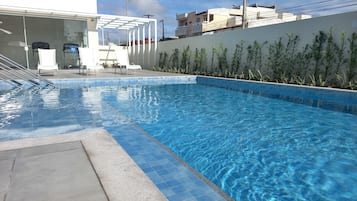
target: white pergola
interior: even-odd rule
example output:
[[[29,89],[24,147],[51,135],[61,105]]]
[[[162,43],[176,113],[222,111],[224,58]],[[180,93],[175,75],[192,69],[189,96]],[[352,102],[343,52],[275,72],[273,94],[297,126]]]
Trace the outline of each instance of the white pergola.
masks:
[[[157,28],[157,20],[149,18],[143,18],[124,16],[107,15],[103,15],[99,14],[97,20],[97,29],[100,29],[103,43],[104,46],[104,29],[111,29],[122,30],[127,31],[127,41],[129,51],[133,55],[137,55],[142,54],[144,58],[145,51],[146,52],[150,53],[152,50],[152,40],[154,44],[154,50],[156,53],[158,43]],[[147,44],[147,51],[145,48],[146,38],[148,39]],[[155,35],[152,37],[152,33]],[[141,47],[141,41],[143,45]]]
[[[101,31],[102,39],[104,36],[104,29],[126,30],[128,34],[128,50],[131,55],[136,57],[137,62],[142,61],[144,62],[146,55],[150,63],[150,54],[155,57],[158,44],[157,27],[157,20],[150,18],[144,18],[124,16],[109,15],[92,13],[84,13],[67,11],[53,10],[15,7],[0,5],[0,14],[20,16],[27,17],[25,16],[34,17],[38,17],[60,19],[78,20],[90,22],[96,22],[96,27],[97,31]],[[26,32],[25,18],[24,20],[24,32]],[[27,48],[27,40],[25,33],[25,43]],[[26,58],[28,58],[27,53],[27,49],[26,49]],[[148,39],[146,46],[146,38]],[[140,59],[140,55],[142,56],[142,60]],[[142,40],[142,45],[140,45]]]

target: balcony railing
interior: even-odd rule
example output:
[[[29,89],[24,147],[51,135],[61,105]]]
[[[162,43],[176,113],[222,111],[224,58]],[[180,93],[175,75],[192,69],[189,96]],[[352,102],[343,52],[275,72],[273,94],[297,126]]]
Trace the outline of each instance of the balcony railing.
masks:
[[[177,27],[177,29],[175,31],[175,35],[178,36],[186,36],[187,34],[187,26],[179,26],[181,27]]]
[[[203,27],[204,26],[200,23],[196,23],[198,24],[194,24],[192,27],[192,34],[202,33]]]

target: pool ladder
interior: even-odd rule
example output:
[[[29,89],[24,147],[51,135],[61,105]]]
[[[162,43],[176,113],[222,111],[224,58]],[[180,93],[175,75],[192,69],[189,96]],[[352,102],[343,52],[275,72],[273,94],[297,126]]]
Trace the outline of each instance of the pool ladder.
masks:
[[[42,89],[54,89],[55,85],[50,81],[37,74],[18,63],[12,60],[4,55],[0,53],[0,80],[12,87],[8,90],[10,94],[17,93],[23,90],[28,90],[35,93]]]

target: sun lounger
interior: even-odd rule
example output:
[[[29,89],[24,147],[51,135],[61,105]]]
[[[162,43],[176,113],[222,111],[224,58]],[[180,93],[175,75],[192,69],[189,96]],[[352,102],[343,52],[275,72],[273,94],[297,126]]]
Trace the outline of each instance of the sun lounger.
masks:
[[[129,59],[128,50],[125,48],[120,47],[116,47],[115,49],[117,64],[116,66],[120,68],[125,68],[127,73],[128,70],[142,70],[142,67],[140,65],[130,64]]]
[[[53,70],[57,71],[58,69],[58,65],[56,61],[56,50],[54,49],[38,49],[39,56],[38,71],[39,75],[41,72],[41,70],[49,71],[53,71]]]
[[[87,75],[89,71],[91,71],[95,73],[96,71],[104,69],[103,66],[102,66],[99,64],[97,54],[95,49],[89,48],[78,48],[79,52],[80,62],[80,67],[79,69],[80,73],[84,73],[85,69],[86,71]]]

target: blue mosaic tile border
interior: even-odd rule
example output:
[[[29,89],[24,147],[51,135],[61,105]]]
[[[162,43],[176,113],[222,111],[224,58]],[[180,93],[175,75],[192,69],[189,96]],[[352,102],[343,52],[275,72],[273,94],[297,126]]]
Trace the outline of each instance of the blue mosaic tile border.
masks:
[[[54,83],[57,87],[61,88],[76,87],[84,87],[107,86],[114,86],[121,85],[119,86],[142,85],[151,85],[174,84],[196,84],[196,76],[187,75],[185,76],[166,76],[144,77],[136,77],[114,78],[88,78],[54,79],[49,80]],[[0,91],[5,91],[10,90],[14,87],[12,85],[4,81],[0,80]],[[18,81],[22,83],[27,87],[30,87],[29,83],[22,81]]]
[[[129,125],[124,128],[120,126],[107,127],[108,132],[114,133],[114,137],[127,152],[131,157],[167,198],[171,201],[180,201],[184,200],[199,201],[221,201],[226,200],[225,198],[211,188],[196,175],[178,161],[160,146],[132,126]]]
[[[52,82],[57,86],[61,88],[70,87],[84,87],[105,86],[114,86],[121,85],[119,86],[140,85],[153,85],[158,84],[156,85],[169,84],[196,84],[196,76],[162,76],[158,77],[138,77],[112,78],[92,78],[70,79],[51,79]]]
[[[216,201],[233,200],[212,184],[205,183],[197,172],[194,172],[187,167],[170,153],[167,148],[166,148],[142,129],[125,116],[120,113],[110,106],[110,104],[103,104],[103,111],[107,119],[103,119],[103,126],[126,151],[136,163],[154,183],[167,198],[171,201],[181,201],[185,200],[190,201]],[[111,123],[114,119],[115,124]]]
[[[312,87],[292,85],[272,83],[267,83],[252,81],[240,80],[221,78],[217,78],[198,76],[197,79],[197,84],[199,84],[217,87],[226,88],[243,92],[248,93],[274,98],[281,99],[293,102],[331,110],[349,113],[357,115],[357,91],[345,90],[326,88]]]

